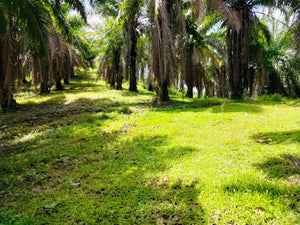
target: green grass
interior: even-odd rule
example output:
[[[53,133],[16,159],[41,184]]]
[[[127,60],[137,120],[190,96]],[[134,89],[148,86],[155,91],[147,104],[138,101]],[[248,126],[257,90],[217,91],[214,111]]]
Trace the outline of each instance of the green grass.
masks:
[[[200,99],[181,99],[181,94],[172,93],[170,105],[158,106],[153,104],[153,93],[146,91],[139,87],[139,93],[111,90],[102,82],[93,80],[93,72],[89,72],[86,76],[79,77],[71,81],[64,91],[41,96],[31,91],[22,92],[17,95],[17,101],[20,105],[19,111],[0,115],[0,224],[280,224],[300,224],[300,171],[289,158],[290,154],[300,160],[300,101],[267,97],[260,98],[256,101],[241,102],[208,98]]]

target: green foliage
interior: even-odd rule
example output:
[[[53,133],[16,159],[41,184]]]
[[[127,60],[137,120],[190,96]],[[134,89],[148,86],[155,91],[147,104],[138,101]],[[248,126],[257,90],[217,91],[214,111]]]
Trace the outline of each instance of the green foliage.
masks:
[[[203,46],[204,44],[204,40],[202,39],[204,39],[199,33],[197,30],[197,26],[194,19],[190,16],[188,16],[185,21],[186,21],[186,26],[187,34],[192,36],[195,41],[196,42],[198,46]]]
[[[73,15],[73,16],[68,17],[68,22],[70,26],[73,30],[77,31],[85,25],[85,24],[82,18],[78,17],[77,15]]]
[[[280,94],[276,94],[272,95],[262,95],[257,98],[257,101],[262,102],[282,102],[283,98]]]

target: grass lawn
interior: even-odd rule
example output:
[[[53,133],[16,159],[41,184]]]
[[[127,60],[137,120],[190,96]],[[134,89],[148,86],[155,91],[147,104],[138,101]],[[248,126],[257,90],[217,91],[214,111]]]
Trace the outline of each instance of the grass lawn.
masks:
[[[173,101],[170,105],[157,107],[152,104],[153,94],[139,87],[139,93],[111,90],[102,82],[93,80],[93,71],[71,81],[64,91],[41,96],[31,91],[23,92],[17,95],[17,102],[21,104],[19,111],[0,115],[0,224],[254,224],[300,224],[300,171],[291,160],[290,155],[300,160],[300,100],[284,100],[280,102],[270,102],[265,100],[241,102],[213,99],[183,99],[174,92],[171,96]]]

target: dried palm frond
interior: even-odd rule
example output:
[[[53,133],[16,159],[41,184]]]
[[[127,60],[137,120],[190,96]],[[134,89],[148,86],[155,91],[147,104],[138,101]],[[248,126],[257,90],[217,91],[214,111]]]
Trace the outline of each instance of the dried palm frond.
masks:
[[[241,21],[241,15],[240,15],[234,10],[230,7],[222,0],[207,0],[207,2],[208,6],[220,12],[224,19],[227,20],[229,25],[236,30],[240,30],[241,26],[242,26]]]
[[[195,17],[196,18],[199,20],[201,20],[203,17],[205,13],[205,10],[206,6],[205,8],[206,3],[205,0],[192,0],[190,1],[192,10]]]
[[[297,20],[296,18],[294,26],[295,28],[295,43],[297,52],[297,56],[300,56],[300,8],[298,11]],[[300,3],[299,4],[300,6]]]

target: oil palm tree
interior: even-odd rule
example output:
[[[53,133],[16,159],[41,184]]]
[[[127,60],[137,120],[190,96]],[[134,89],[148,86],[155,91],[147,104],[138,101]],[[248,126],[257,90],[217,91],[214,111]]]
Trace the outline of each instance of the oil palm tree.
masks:
[[[236,99],[242,98],[244,94],[244,91],[248,92],[249,86],[251,82],[250,77],[252,72],[249,66],[251,59],[251,43],[253,38],[251,34],[253,30],[253,26],[254,22],[257,18],[254,12],[254,8],[258,6],[275,6],[276,2],[273,0],[223,0],[230,8],[236,12],[239,17],[241,21],[241,25],[239,29],[238,29],[230,24],[228,24],[227,29],[228,63],[228,67],[230,90],[230,94],[231,98]]]
[[[129,77],[129,90],[133,92],[137,92],[137,44],[139,36],[138,29],[139,25],[139,16],[141,12],[141,8],[143,4],[144,0],[124,0],[120,1],[110,0],[93,0],[91,1],[94,5],[98,5],[100,9],[100,12],[106,15],[114,17],[115,20],[110,29],[107,33],[116,32],[114,33],[122,32],[123,37],[124,39],[123,43],[122,50],[125,60],[125,78],[128,79]],[[120,47],[114,46],[118,48]]]
[[[180,66],[183,73],[184,64],[179,65],[178,61],[179,58],[176,57],[176,48],[175,41],[178,47],[182,48],[184,39],[185,32],[185,22],[181,5],[181,1],[177,0],[169,1],[163,0],[159,1],[157,0],[153,2],[153,9],[151,18],[153,21],[152,48],[152,69],[155,78],[157,82],[157,95],[159,102],[165,102],[169,101],[168,89],[172,82],[177,79],[178,75],[178,70]]]
[[[20,36],[26,36],[27,41],[26,42],[27,46],[23,46],[23,50],[30,49],[32,54],[40,62],[36,61],[35,65],[41,64],[46,65],[50,54],[49,47],[49,38],[51,27],[53,24],[53,18],[56,19],[61,28],[67,26],[62,22],[64,18],[61,12],[61,1],[55,0],[6,0],[2,0],[0,3],[1,30],[0,35],[0,99],[2,110],[6,111],[16,106],[16,102],[13,98],[15,80],[22,76],[19,69],[20,61],[20,54],[25,54],[20,52],[19,53]],[[65,0],[64,2],[79,10],[85,19],[85,16],[83,5],[79,0]],[[47,77],[47,69],[45,65],[42,75]]]
[[[13,97],[14,85],[18,75],[18,71],[16,71],[18,60],[18,53],[15,47],[18,43],[16,32],[18,32],[20,27],[26,34],[31,44],[35,46],[37,53],[40,57],[46,57],[47,55],[46,49],[48,37],[48,29],[49,21],[48,12],[43,1],[39,0],[34,1],[28,0],[6,0],[0,2],[1,31],[0,38],[0,99],[2,110],[5,111],[15,107],[16,103]]]

